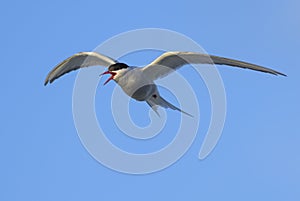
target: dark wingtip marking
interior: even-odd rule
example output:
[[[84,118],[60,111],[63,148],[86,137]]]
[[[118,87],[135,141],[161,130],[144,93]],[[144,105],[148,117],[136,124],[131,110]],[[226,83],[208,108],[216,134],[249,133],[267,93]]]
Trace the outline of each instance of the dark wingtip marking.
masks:
[[[273,73],[271,73],[277,76],[282,76],[287,77],[287,75],[283,73],[277,72]]]
[[[287,77],[287,75],[282,73],[280,73],[278,74],[286,77]]]

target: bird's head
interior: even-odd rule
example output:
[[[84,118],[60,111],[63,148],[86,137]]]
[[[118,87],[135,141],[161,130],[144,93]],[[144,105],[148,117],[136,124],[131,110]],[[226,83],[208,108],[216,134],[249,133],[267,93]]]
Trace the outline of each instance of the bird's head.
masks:
[[[108,67],[108,71],[106,71],[100,75],[110,74],[111,76],[108,78],[104,84],[104,85],[108,83],[110,80],[114,80],[117,81],[119,77],[123,75],[127,70],[129,66],[127,64],[123,63],[117,63],[113,64]]]

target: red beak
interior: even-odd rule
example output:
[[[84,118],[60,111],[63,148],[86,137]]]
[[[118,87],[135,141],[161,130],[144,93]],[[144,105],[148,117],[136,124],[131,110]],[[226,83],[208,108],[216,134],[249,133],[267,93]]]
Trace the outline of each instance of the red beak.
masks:
[[[111,80],[113,79],[116,74],[116,73],[108,71],[103,72],[105,73],[100,74],[100,76],[107,74],[108,74],[112,75],[108,78],[104,84],[105,85]]]

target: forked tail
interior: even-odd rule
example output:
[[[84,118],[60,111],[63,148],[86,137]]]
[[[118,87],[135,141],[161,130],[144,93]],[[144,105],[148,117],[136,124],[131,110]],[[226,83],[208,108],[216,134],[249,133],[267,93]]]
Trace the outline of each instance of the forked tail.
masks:
[[[171,109],[179,111],[191,117],[193,117],[192,115],[178,108],[170,103],[160,96],[159,95],[157,96],[153,96],[149,99],[146,101],[151,108],[155,111],[158,116],[160,116],[157,110],[158,106],[160,106],[166,108],[171,108]]]

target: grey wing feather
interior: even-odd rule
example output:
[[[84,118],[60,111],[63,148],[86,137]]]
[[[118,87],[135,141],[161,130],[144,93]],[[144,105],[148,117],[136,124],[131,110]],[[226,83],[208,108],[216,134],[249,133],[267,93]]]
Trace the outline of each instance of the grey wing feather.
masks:
[[[149,76],[154,80],[165,76],[177,69],[187,64],[210,64],[225,65],[254,70],[272,74],[276,75],[280,75],[287,76],[284,74],[279,72],[272,69],[253,64],[237,60],[221,57],[205,54],[193,52],[166,52],[160,56],[151,63],[143,68],[142,70]]]
[[[108,66],[112,64],[116,63],[116,61],[104,55],[94,52],[82,52],[75,54],[58,64],[54,69],[50,71],[45,80],[44,86],[45,85],[49,83],[51,83],[58,78],[67,73],[71,71],[76,70],[80,68],[92,66]]]

